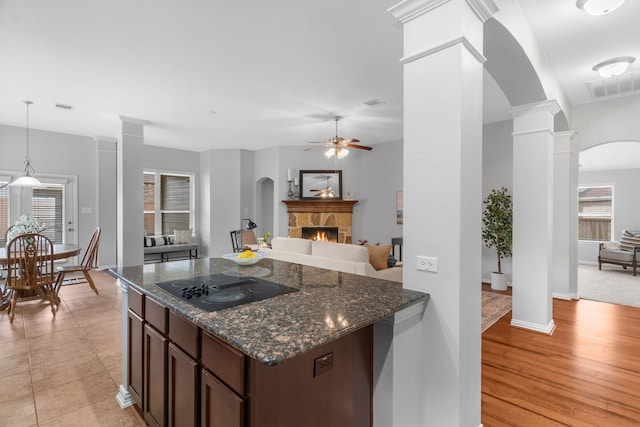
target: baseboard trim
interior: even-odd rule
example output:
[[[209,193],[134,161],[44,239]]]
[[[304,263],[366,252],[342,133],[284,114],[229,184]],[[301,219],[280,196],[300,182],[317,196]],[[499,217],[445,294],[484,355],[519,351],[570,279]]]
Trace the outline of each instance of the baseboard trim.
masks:
[[[552,334],[555,328],[555,324],[552,318],[547,325],[543,325],[519,320],[515,319],[511,319],[511,326],[517,327],[534,331],[550,335]]]

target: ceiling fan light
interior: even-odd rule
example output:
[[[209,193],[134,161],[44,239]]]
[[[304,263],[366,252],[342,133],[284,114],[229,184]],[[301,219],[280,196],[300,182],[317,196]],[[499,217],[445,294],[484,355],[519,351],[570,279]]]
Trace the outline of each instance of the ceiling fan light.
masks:
[[[604,15],[609,13],[615,10],[621,6],[626,0],[577,0],[576,6],[591,15]]]
[[[334,147],[331,147],[324,153],[325,157],[330,158],[334,155],[336,150],[335,149]]]
[[[336,155],[338,159],[342,159],[346,157],[349,153],[349,150],[345,148],[342,147],[336,150]]]
[[[599,73],[603,77],[607,78],[610,77],[614,77],[624,73],[628,68],[631,63],[635,61],[635,57],[625,56],[627,57],[620,57],[614,58],[601,62],[593,67],[593,70]]]

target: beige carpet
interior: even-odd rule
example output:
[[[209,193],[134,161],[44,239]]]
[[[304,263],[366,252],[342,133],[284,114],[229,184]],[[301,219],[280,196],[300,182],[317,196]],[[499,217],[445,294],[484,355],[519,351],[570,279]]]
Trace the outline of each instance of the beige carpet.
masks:
[[[512,299],[510,295],[492,292],[482,291],[482,316],[481,331],[483,332],[487,329],[512,309]]]
[[[602,270],[598,270],[598,265],[590,265],[578,264],[578,294],[580,298],[604,302],[631,306],[640,307],[640,271],[637,276],[633,276],[632,272],[628,267],[626,270],[619,266],[603,264]]]

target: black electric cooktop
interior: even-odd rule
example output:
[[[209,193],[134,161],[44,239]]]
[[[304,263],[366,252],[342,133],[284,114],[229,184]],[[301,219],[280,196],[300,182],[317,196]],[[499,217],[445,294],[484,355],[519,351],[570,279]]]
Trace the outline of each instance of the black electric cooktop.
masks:
[[[241,277],[222,274],[215,274],[187,279],[157,283],[160,288],[174,296],[199,308],[206,311],[214,311],[265,299],[293,292],[299,291],[299,289],[289,287],[255,277]]]

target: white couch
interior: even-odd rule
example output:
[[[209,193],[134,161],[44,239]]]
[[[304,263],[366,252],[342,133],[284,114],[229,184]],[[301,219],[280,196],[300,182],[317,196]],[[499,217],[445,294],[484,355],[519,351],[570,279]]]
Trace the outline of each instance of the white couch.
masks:
[[[402,267],[395,267],[376,270],[369,261],[369,251],[366,246],[352,244],[332,243],[298,238],[276,237],[271,240],[271,248],[267,250],[270,256],[275,259],[349,273],[378,278],[402,283]]]

